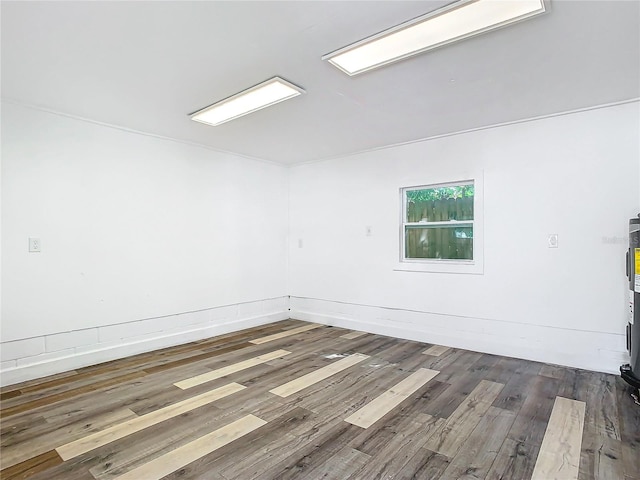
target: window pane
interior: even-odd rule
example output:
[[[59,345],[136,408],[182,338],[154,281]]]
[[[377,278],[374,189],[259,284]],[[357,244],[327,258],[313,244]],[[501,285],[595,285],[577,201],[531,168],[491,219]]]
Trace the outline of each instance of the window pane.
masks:
[[[473,220],[474,216],[473,208],[474,206],[474,185],[467,185],[453,186],[405,191],[406,205],[406,222],[424,222],[458,220]]]
[[[449,226],[427,227],[405,227],[405,256],[409,259],[413,258],[420,259],[456,259],[473,260],[473,226],[468,224],[457,226],[453,225]]]

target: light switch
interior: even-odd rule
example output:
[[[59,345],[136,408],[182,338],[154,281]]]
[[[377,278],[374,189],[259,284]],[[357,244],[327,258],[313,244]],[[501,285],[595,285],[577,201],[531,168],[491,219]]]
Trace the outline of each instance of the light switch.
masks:
[[[558,234],[549,234],[548,239],[548,247],[551,248],[558,248]]]

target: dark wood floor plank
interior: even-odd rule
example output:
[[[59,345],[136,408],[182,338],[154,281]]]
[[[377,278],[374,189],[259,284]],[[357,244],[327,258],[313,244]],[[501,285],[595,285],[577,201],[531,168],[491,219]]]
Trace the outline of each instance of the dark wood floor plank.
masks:
[[[487,480],[530,480],[533,472],[539,449],[538,445],[529,444],[508,438],[503,443],[486,477]]]
[[[4,401],[13,398],[20,396],[23,393],[19,390],[14,390],[10,391],[4,392],[0,394],[0,401]]]
[[[493,402],[504,386],[503,384],[481,380],[477,387],[473,390],[465,400],[444,422],[442,428],[433,435],[424,446],[430,450],[452,458],[459,452],[465,441],[481,421]]]
[[[351,476],[355,478],[389,478],[404,470],[406,464],[424,447],[426,443],[441,427],[446,421],[426,414],[419,414],[414,416],[402,418],[397,424],[392,435],[387,438],[385,443],[380,445],[378,449],[370,453],[372,459]]]
[[[451,383],[445,394],[436,398],[426,406],[425,413],[442,418],[448,418],[460,405],[480,382],[482,380],[471,373],[463,370],[459,375],[450,378]],[[436,380],[441,381],[437,376]]]
[[[620,430],[619,417],[616,389],[616,378],[606,374],[593,372],[588,381],[588,396],[586,400],[587,406],[585,423],[590,425],[600,433],[612,439],[620,440]]]
[[[379,368],[369,360],[339,373],[326,380],[307,389],[287,401],[316,412],[333,416],[346,415],[360,408],[373,399],[406,375],[394,368]]]
[[[283,461],[264,471],[264,475],[268,478],[276,478],[282,480],[291,480],[306,476],[314,469],[321,465],[335,455],[343,448],[359,433],[359,428],[345,422],[341,422],[317,438],[316,441],[304,446],[293,452]],[[237,475],[229,479],[259,478],[255,476],[249,477]],[[222,473],[227,477],[226,472]]]
[[[99,448],[78,458],[80,463],[88,457],[98,457],[102,460],[88,469],[97,480],[116,478],[126,472],[136,468],[164,455],[230,423],[245,417],[246,413],[237,411],[232,414],[226,415],[216,406],[215,402],[148,428],[146,432],[138,432],[115,442]]]
[[[593,479],[604,480],[617,480],[624,477],[624,469],[622,448],[622,441],[610,438],[608,435],[602,435],[593,425],[585,423],[580,458],[580,463],[578,480],[589,480]]]
[[[509,410],[514,412],[518,412],[527,396],[530,388],[535,390],[536,386],[535,382],[538,380],[538,375],[532,374],[514,374],[506,384],[505,387],[493,403],[494,406],[499,408]]]
[[[180,395],[177,388],[170,383],[172,377],[171,373],[164,372],[154,375],[147,375],[125,383],[111,385],[97,392],[69,399],[53,405],[49,405],[46,409],[40,409],[47,422],[55,425],[59,425],[85,418],[89,418],[97,412],[104,410],[115,410],[119,408],[127,408],[135,411],[138,405],[148,402],[153,402],[166,395],[175,400],[184,399],[188,394]],[[202,368],[186,366],[181,374],[196,374],[204,372]]]
[[[484,379],[495,367],[501,359],[501,357],[496,355],[489,354],[483,353],[480,358],[471,364],[467,369],[467,371],[475,375]],[[498,383],[505,383],[503,382],[495,382]]]
[[[5,393],[12,391],[21,391],[21,389],[26,388],[37,386],[43,383],[50,382],[54,380],[70,377],[77,375],[77,370],[72,370],[63,372],[45,377],[30,380],[18,383],[3,387],[0,390],[0,392]]]
[[[96,412],[89,417],[75,422],[63,424],[46,424],[41,428],[35,428],[9,438],[2,448],[2,464],[6,467],[25,461],[32,457],[39,455],[71,441],[79,439],[113,425],[137,417],[132,411],[126,408],[121,408],[114,411],[108,410]]]
[[[620,433],[622,448],[623,471],[626,477],[640,480],[640,406],[636,405],[631,396],[632,388],[628,385],[619,377],[616,377],[615,383],[619,417]]]
[[[378,422],[362,432],[350,445],[362,452],[370,455],[374,455],[387,445],[395,436],[402,434],[400,425],[405,421],[414,419],[420,414],[424,415],[425,407],[431,400],[446,391],[449,384],[432,380],[412,395],[406,402],[402,404]]]
[[[165,371],[166,370],[189,364],[203,360],[209,360],[219,355],[223,355],[226,353],[235,351],[241,349],[247,348],[251,346],[247,341],[238,345],[229,346],[179,360],[168,362],[164,364],[146,368],[144,370],[147,374],[151,374]]]
[[[370,456],[349,447],[344,447],[334,455],[329,458],[323,463],[312,469],[306,475],[298,477],[301,479],[312,480],[320,479],[327,480],[343,480],[350,477],[354,473],[366,465],[370,460]]]
[[[471,434],[464,443],[459,454],[453,458],[443,474],[446,478],[471,478],[484,479],[487,475],[497,456],[506,436],[515,420],[516,414],[511,411],[492,406]]]
[[[52,450],[31,458],[27,460],[7,468],[2,469],[0,472],[0,478],[4,480],[16,480],[29,478],[36,474],[50,469],[63,462],[59,455],[54,451]]]
[[[408,340],[402,340],[396,342],[386,349],[376,354],[375,357],[383,360],[392,364],[398,364],[410,359],[414,358],[424,350],[425,344]]]
[[[558,380],[536,375],[528,387],[527,394],[522,405],[518,411],[517,416],[507,436],[516,442],[539,447],[542,442],[557,393],[560,387]]]
[[[246,468],[250,463],[251,456],[258,452],[267,450],[273,442],[281,438],[294,427],[302,424],[311,416],[311,412],[298,407],[295,407],[284,412],[279,416],[270,419],[264,427],[248,434],[243,440],[237,444],[226,446],[190,464],[179,471],[168,476],[163,480],[188,480],[202,478],[207,480],[209,474],[219,472],[226,467],[241,469]]]
[[[430,362],[426,364],[425,368],[429,368],[440,372],[440,381],[448,382],[453,384],[456,378],[460,376],[461,373],[467,373],[477,379],[482,380],[487,372],[482,372],[478,373],[470,371],[473,365],[483,359],[483,354],[478,352],[462,351],[458,351],[454,361],[447,363],[443,360],[447,360],[451,357],[445,357],[439,362]],[[440,365],[434,366],[430,366],[434,363],[440,363]]]
[[[569,370],[569,368],[551,364],[543,364],[539,373],[541,375],[560,380],[564,380]]]
[[[421,448],[412,456],[399,473],[395,475],[394,480],[412,480],[421,479],[436,480],[442,477],[444,472],[449,464],[449,459],[445,456],[431,451],[425,448]],[[364,477],[357,480],[367,480]]]
[[[485,375],[485,379],[491,381],[504,384],[506,385],[518,369],[516,359],[504,357],[500,357],[498,361]]]
[[[73,382],[65,379],[65,382],[54,385],[50,385],[45,388],[40,388],[36,390],[25,392],[19,397],[6,401],[2,403],[2,411],[24,404],[32,403],[41,399],[59,396],[63,397],[65,392],[76,391],[80,389],[94,384],[112,379],[127,374],[138,374],[141,369],[133,368],[124,368],[121,370],[112,371],[107,373],[103,372],[90,375],[79,374],[74,377]]]
[[[361,353],[372,357],[377,356],[377,354],[393,346],[395,341],[394,338],[375,335],[371,335],[350,341],[348,345],[345,345],[346,348],[343,354],[348,355],[356,353]]]
[[[60,401],[105,388],[112,385],[121,384],[128,381],[142,377],[147,374],[143,372],[137,372],[124,375],[99,382],[94,383],[81,387],[73,389],[57,394],[41,398],[40,399],[10,407],[5,409],[0,412],[0,417],[3,418],[32,410],[41,407],[50,405]]]
[[[334,436],[337,429],[348,425],[340,419],[324,419],[313,413],[305,417],[304,421],[285,430],[281,430],[277,436],[263,449],[253,451],[241,460],[233,462],[228,459],[224,460],[218,471],[228,478],[246,479],[251,478],[279,478],[283,465],[304,450],[314,445],[322,445],[328,436]]]
[[[287,357],[284,357],[278,361],[272,361],[267,364],[259,366],[245,372],[239,372],[232,377],[236,381],[248,387],[251,387],[259,392],[265,392],[285,383],[291,379],[299,377],[328,365],[336,360],[314,354],[310,354],[298,358],[297,360],[291,360],[287,361]]]
[[[6,421],[3,419],[0,423],[0,447],[9,441],[13,436],[22,434],[47,423],[47,422],[43,414],[25,414],[10,418],[11,421]]]

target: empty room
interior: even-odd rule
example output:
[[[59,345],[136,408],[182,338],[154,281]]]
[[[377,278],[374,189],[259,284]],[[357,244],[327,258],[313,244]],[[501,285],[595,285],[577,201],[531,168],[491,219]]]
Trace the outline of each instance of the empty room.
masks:
[[[1,1],[1,88],[0,479],[46,480],[459,479],[550,480],[640,480],[640,0],[249,1]]]

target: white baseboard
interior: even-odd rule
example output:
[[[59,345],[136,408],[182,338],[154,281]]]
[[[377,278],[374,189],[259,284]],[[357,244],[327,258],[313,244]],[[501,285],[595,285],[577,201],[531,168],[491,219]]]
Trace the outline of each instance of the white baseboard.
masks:
[[[619,375],[619,365],[629,362],[624,334],[584,331],[545,326],[507,322],[387,308],[297,297],[290,297],[291,318],[361,331],[492,354],[566,366]]]
[[[284,307],[279,311],[232,319],[214,319],[205,324],[185,325],[181,327],[128,338],[118,338],[104,342],[67,348],[52,352],[46,352],[36,355],[4,361],[0,373],[0,385],[4,386],[22,382],[79,368],[168,347],[179,345],[244,329],[289,319],[288,298],[283,297],[276,302],[270,301]],[[46,338],[35,337],[31,339],[8,342],[6,344],[17,343],[20,347],[26,342],[32,343],[41,341],[46,345]],[[123,329],[127,328],[125,324],[118,327]],[[70,336],[78,332],[67,332]],[[100,328],[113,328],[112,325]]]

